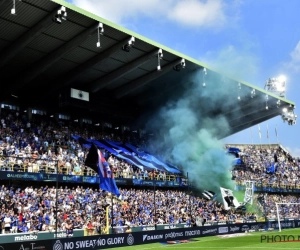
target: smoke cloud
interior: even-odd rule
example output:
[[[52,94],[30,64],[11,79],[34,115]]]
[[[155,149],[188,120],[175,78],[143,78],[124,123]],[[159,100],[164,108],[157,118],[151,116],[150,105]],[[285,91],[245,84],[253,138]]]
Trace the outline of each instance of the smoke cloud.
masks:
[[[203,71],[196,72],[184,87],[187,88],[178,95],[176,100],[170,101],[156,113],[147,125],[147,129],[154,131],[157,136],[150,143],[153,147],[150,151],[155,151],[161,156],[182,168],[183,172],[188,173],[189,178],[200,190],[204,189],[219,192],[219,186],[232,189],[234,185],[231,179],[232,156],[226,154],[223,143],[219,139],[221,134],[228,132],[230,128],[224,116],[220,115],[215,110],[223,111],[227,107],[238,100],[232,100],[232,91],[236,91],[236,86],[224,85],[224,81],[218,77],[212,75],[207,80],[206,87],[202,87],[203,79]]]

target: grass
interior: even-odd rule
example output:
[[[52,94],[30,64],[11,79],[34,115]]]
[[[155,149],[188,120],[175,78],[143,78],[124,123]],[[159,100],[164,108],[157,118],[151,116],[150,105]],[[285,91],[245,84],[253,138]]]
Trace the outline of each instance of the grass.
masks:
[[[134,246],[122,247],[113,249],[132,250],[170,250],[199,249],[220,250],[222,249],[227,250],[227,249],[242,250],[295,250],[300,248],[300,241],[297,241],[300,234],[300,229],[286,229],[281,232],[276,231],[270,232],[258,232],[245,234],[231,235],[231,237],[225,238],[220,238],[219,236],[215,236],[195,238],[191,242],[187,243],[173,244],[167,244],[157,243]],[[294,235],[295,242],[283,242],[284,238],[291,235]],[[265,236],[269,236],[269,243],[265,240],[260,239]],[[271,238],[273,235],[273,238],[276,236],[277,242],[272,242]],[[279,235],[281,236],[282,242],[279,242]]]

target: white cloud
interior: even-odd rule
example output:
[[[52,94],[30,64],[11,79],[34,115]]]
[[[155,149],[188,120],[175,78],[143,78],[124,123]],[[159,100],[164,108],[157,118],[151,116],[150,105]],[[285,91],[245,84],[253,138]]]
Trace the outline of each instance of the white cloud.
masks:
[[[159,20],[169,20],[184,25],[194,27],[219,27],[225,23],[227,19],[225,0],[162,0],[132,0],[128,1],[122,0],[72,0],[71,2],[81,8],[98,15],[110,21],[121,24],[130,18],[135,19],[137,18],[148,17]],[[236,0],[232,0],[234,4]]]
[[[207,1],[206,2],[195,0],[186,0],[182,1],[178,1],[173,7],[171,11],[169,11],[168,16],[171,20],[175,20],[176,22],[190,26],[218,26],[222,25],[226,21],[226,17],[224,11],[224,6],[221,0]]]
[[[258,73],[259,67],[259,59],[255,55],[245,48],[238,49],[232,45],[228,45],[219,51],[210,51],[205,54],[204,57],[199,58],[199,60],[205,62],[217,71],[225,73],[227,75],[237,79],[245,80],[249,82],[253,82],[256,78]]]
[[[291,59],[289,62],[283,64],[288,68],[291,69],[297,72],[300,72],[300,41],[299,41],[293,51],[290,53]]]

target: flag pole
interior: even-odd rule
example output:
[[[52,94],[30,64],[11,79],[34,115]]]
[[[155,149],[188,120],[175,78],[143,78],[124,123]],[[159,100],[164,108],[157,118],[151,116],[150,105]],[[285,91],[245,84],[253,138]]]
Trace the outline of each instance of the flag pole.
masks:
[[[156,184],[154,179],[153,181],[153,185],[154,199],[154,214],[153,218],[154,220],[154,224],[155,230],[157,229],[156,216]]]
[[[267,126],[267,136],[269,147],[270,148],[271,148],[270,139],[268,126],[268,122],[266,126]]]
[[[113,194],[111,191],[111,221],[112,235],[113,233],[113,228],[114,230],[113,223]]]
[[[55,225],[55,238],[57,238],[58,230],[58,160],[56,160],[56,195],[55,210],[55,218],[56,216]]]
[[[258,129],[260,140],[260,148],[262,148],[261,137],[262,137],[261,134],[260,125],[258,125]]]
[[[278,145],[279,143],[278,134],[277,130],[277,126],[275,126],[275,131],[277,142]]]
[[[106,206],[105,210],[106,208],[106,234],[109,234],[109,206]]]

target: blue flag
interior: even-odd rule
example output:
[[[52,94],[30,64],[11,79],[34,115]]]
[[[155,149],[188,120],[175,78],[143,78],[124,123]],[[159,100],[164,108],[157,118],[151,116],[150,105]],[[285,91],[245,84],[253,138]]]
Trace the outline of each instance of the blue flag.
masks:
[[[275,166],[273,162],[271,165],[272,166],[267,167],[266,169],[266,173],[275,173]]]
[[[113,172],[103,156],[101,152],[95,145],[96,144],[92,144],[92,145],[87,156],[85,163],[85,165],[90,167],[98,173],[100,181],[100,188],[109,192],[113,193],[117,196],[121,195],[116,184],[113,176]]]

